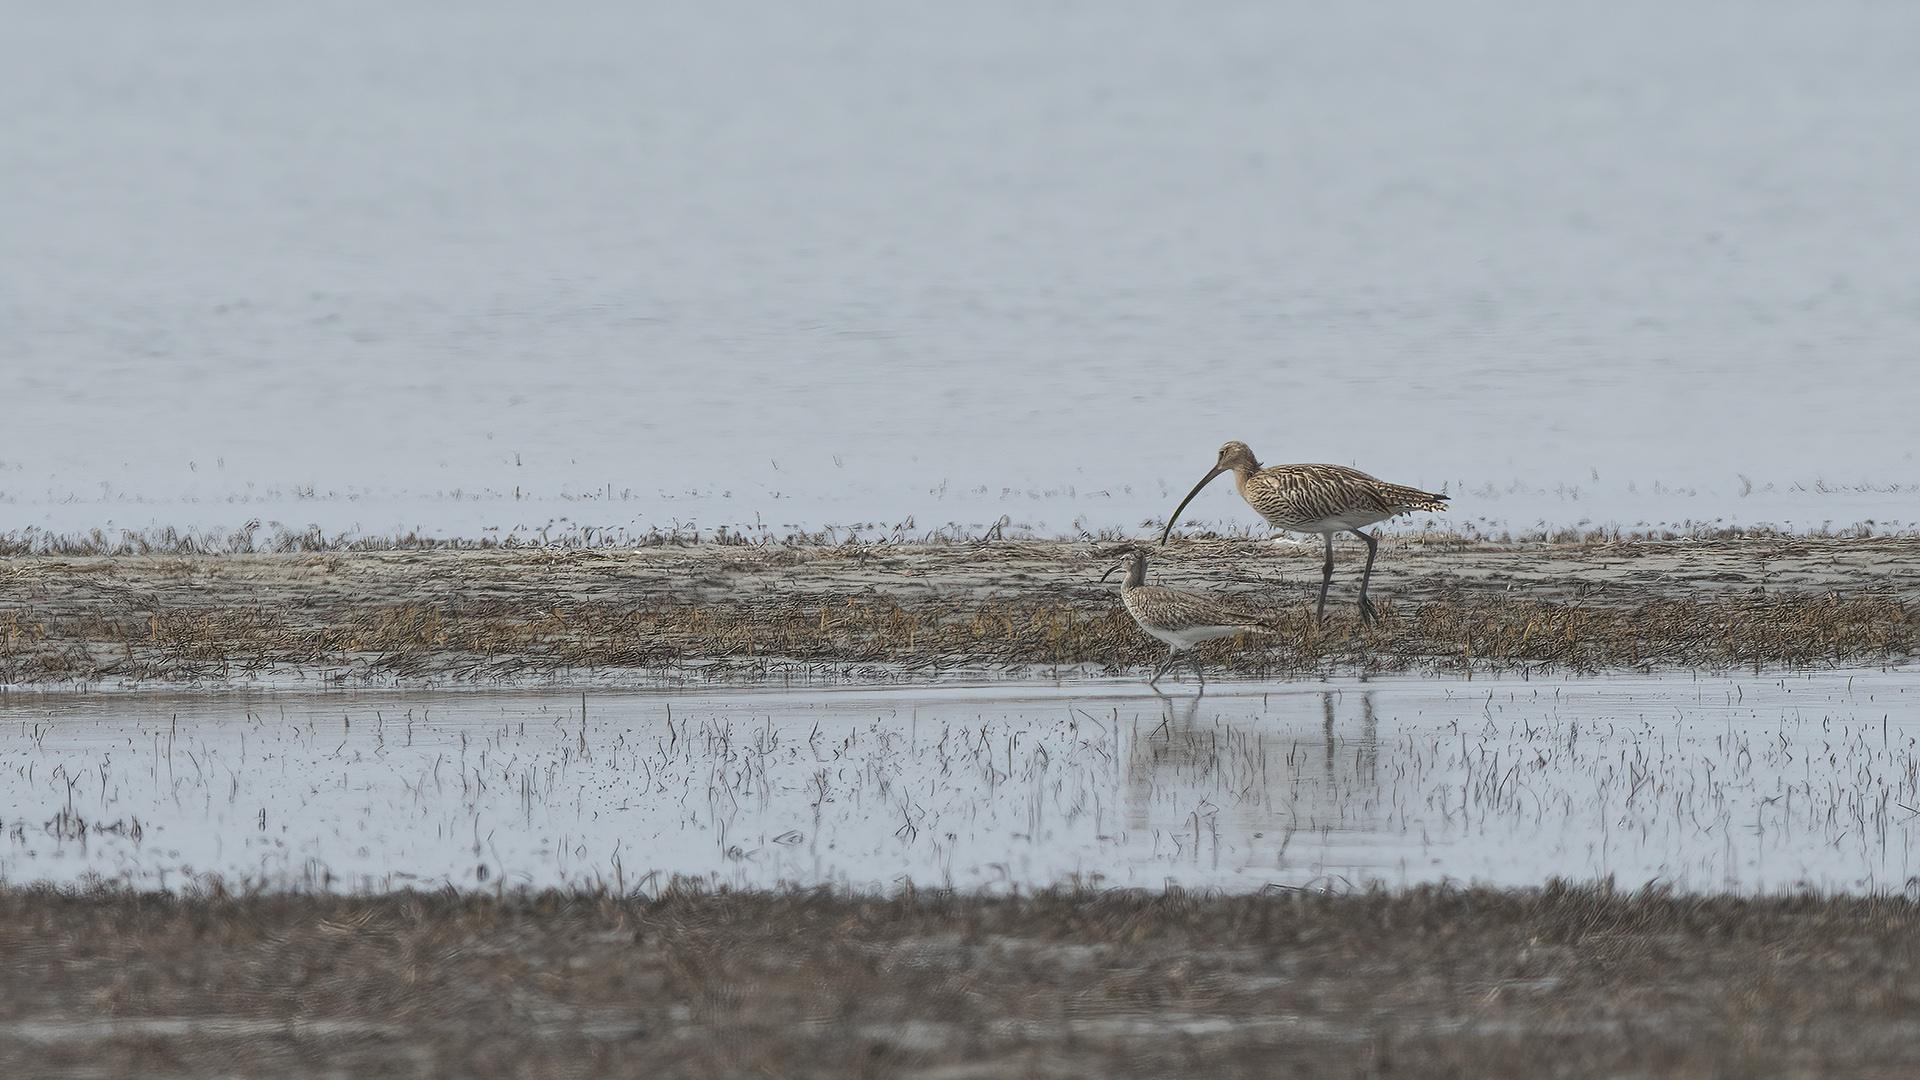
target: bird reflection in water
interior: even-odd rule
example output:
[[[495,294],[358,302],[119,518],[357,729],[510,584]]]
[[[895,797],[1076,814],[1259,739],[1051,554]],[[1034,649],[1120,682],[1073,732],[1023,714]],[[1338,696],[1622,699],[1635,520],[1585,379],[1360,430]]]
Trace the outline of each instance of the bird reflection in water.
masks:
[[[1254,699],[1236,696],[1216,697],[1215,708],[1201,712],[1204,694],[1170,695],[1157,691],[1158,720],[1142,714],[1129,748],[1127,764],[1127,824],[1131,830],[1151,830],[1184,852],[1191,844],[1195,856],[1250,858],[1250,865],[1288,866],[1288,846],[1296,832],[1319,834],[1325,842],[1335,834],[1375,828],[1382,801],[1378,787],[1378,721],[1373,692],[1323,691],[1315,711],[1309,695],[1278,695],[1249,715],[1236,715],[1236,708]]]

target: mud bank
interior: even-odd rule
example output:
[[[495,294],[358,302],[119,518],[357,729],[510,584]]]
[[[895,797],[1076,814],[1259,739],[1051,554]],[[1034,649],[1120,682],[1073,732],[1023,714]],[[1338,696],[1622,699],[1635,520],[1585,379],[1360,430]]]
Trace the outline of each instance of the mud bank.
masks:
[[[1164,649],[1135,628],[1100,575],[1110,564],[1100,543],[1010,541],[950,544],[812,546],[704,545],[566,551],[535,548],[334,553],[0,558],[0,681],[12,685],[217,682],[267,678],[375,681],[864,678],[1021,671],[1117,672],[1160,659]],[[1363,549],[1341,544],[1325,627],[1310,619],[1321,559],[1317,541],[1179,540],[1158,555],[1149,577],[1160,583],[1219,591],[1272,611],[1279,634],[1203,645],[1200,656],[1210,670],[1245,675],[1411,670],[1632,669],[1660,666],[1829,665],[1905,661],[1920,652],[1920,539],[1905,538],[1754,539],[1505,547],[1435,536],[1384,540],[1372,587],[1384,618],[1363,628],[1353,604]]]
[[[608,894],[173,895],[1,889],[0,1062],[12,1076],[766,1075],[955,1078],[1011,1076],[1907,1076],[1920,1066],[1912,1019],[1920,912],[1907,897],[1690,898],[1554,885],[1523,891],[1433,889],[1337,896],[1287,890],[1259,896],[1051,892],[1004,899],[929,892],[868,899],[820,892]]]

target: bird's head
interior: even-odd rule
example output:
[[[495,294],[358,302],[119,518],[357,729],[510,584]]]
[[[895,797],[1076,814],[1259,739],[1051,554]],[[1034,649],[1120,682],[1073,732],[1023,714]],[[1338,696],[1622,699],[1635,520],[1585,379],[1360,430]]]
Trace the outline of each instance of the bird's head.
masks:
[[[1129,542],[1107,549],[1100,553],[1103,561],[1111,560],[1111,564],[1100,580],[1105,583],[1115,572],[1125,571],[1127,575],[1125,582],[1131,585],[1143,584],[1146,555],[1146,546],[1138,543]]]
[[[1225,442],[1220,449],[1213,475],[1241,468],[1257,471],[1260,465],[1248,445],[1238,440]]]

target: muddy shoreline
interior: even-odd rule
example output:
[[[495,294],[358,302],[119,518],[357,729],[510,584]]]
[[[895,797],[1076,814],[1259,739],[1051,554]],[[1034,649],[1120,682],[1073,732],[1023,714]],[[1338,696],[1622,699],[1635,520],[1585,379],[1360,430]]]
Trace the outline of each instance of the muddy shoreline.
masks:
[[[1342,895],[1283,890],[1256,896],[1052,891],[1009,898],[922,892],[868,898],[827,892],[606,894],[174,895],[0,888],[0,1066],[9,1076],[526,1076],[531,1075],[1000,1077],[1185,1076],[1910,1076],[1920,1067],[1911,1003],[1920,995],[1920,911],[1910,897],[1688,897],[1551,884],[1540,890],[1423,889]]]
[[[1128,621],[1112,585],[1099,583],[1109,545],[1062,540],[942,544],[702,545],[566,550],[535,548],[274,554],[0,557],[0,682],[18,686],[225,683],[258,679],[437,683],[614,679],[908,678],[939,673],[1120,672],[1158,661],[1165,651]],[[1320,575],[1318,541],[1178,540],[1155,558],[1151,581],[1219,592],[1271,612],[1281,633],[1202,646],[1208,670],[1245,675],[1536,668],[1587,671],[1662,667],[1823,666],[1905,662],[1920,652],[1920,538],[1780,538],[1501,546],[1446,536],[1384,538],[1372,588],[1384,616],[1376,627],[1361,627],[1352,604],[1364,549],[1340,544],[1326,626],[1309,618]]]

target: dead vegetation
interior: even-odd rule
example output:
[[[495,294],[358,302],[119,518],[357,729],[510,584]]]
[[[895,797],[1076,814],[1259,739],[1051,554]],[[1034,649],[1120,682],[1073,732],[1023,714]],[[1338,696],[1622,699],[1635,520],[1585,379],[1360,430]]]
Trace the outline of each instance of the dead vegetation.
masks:
[[[486,680],[636,673],[653,678],[875,677],[981,670],[1088,668],[1113,672],[1159,662],[1163,648],[1133,627],[1111,589],[1096,582],[1104,566],[1093,544],[1008,542],[945,545],[697,546],[614,552],[539,549],[201,556],[8,557],[0,560],[0,683],[200,682],[291,675],[349,679]],[[1318,574],[1311,552],[1239,541],[1176,545],[1154,569],[1155,580],[1216,590],[1272,611],[1280,633],[1203,645],[1199,656],[1208,669],[1252,676],[1363,672],[1857,665],[1906,661],[1920,650],[1920,541],[1850,539],[1520,548],[1426,538],[1392,543],[1375,576],[1382,620],[1362,628],[1351,609],[1352,581],[1337,577],[1324,629],[1307,617]]]
[[[1008,898],[920,892],[866,898],[821,891],[719,894],[674,887],[654,895],[397,893],[372,896],[88,893],[0,889],[0,1070],[11,1076],[900,1076],[1196,1076],[1721,1077],[1912,1076],[1920,1063],[1911,1023],[1920,994],[1920,905],[1903,897],[1697,897],[1552,884],[1520,892],[1436,887],[1345,895],[1290,891],[1253,896],[1054,891]]]

